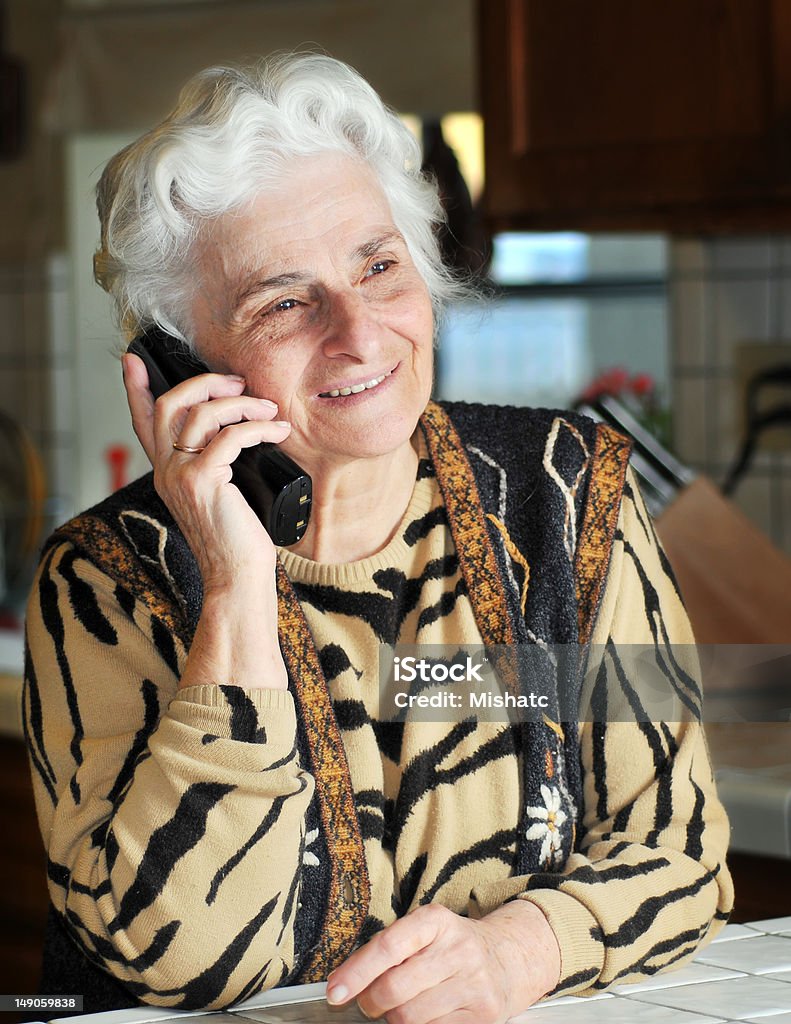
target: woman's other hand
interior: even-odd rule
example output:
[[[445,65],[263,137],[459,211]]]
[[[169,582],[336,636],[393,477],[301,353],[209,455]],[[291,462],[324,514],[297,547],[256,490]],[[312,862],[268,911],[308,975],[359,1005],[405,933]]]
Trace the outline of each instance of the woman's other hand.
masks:
[[[512,1016],[524,1010],[556,986],[560,975],[560,954],[555,935],[541,911],[529,902],[517,900],[501,907],[481,920],[466,919],[437,904],[421,907],[390,925],[357,951],[330,976],[327,996],[332,1005],[356,999],[362,1011],[372,1019],[383,1018],[390,1024],[470,1024],[502,1024]]]

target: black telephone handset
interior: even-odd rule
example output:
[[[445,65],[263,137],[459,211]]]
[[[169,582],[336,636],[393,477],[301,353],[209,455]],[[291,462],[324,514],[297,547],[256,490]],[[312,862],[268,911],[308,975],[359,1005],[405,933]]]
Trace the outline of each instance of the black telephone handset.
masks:
[[[253,448],[243,449],[232,467],[232,479],[264,526],[275,544],[286,547],[297,543],[303,536],[308,524],[312,499],[312,484],[310,476],[275,445],[261,443]],[[155,399],[183,380],[210,371],[178,339],[158,330],[152,330],[130,342],[127,351],[141,357],[148,371],[150,389]]]

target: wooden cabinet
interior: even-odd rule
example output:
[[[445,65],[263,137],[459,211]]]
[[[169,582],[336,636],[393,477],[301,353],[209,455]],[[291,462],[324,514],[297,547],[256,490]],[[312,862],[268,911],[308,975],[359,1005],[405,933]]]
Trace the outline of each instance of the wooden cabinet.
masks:
[[[486,210],[492,228],[613,230],[637,229],[681,231],[791,231],[791,2],[787,0],[502,0],[479,0],[480,94],[485,127]]]

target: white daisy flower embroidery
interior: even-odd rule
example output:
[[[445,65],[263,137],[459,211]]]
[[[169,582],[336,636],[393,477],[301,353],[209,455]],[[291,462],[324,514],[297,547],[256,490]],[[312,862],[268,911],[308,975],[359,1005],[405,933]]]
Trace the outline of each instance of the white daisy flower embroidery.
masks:
[[[560,808],[561,800],[560,794],[557,788],[550,788],[542,783],[541,793],[545,806],[532,806],[525,809],[529,818],[537,819],[527,829],[525,835],[528,840],[541,841],[539,860],[541,867],[545,868],[553,862],[556,852],[560,849],[562,840],[560,829],[568,815]]]
[[[313,829],[306,834],[303,855],[303,865],[308,866],[319,866],[319,860],[314,853],[310,852],[307,848],[318,836],[318,829]]]

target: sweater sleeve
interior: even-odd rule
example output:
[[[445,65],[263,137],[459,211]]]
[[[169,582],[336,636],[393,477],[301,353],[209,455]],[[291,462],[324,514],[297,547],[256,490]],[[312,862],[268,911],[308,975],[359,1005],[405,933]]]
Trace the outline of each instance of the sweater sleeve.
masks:
[[[689,958],[723,926],[732,907],[733,891],[725,860],[729,831],[726,815],[717,797],[704,733],[697,714],[673,714],[683,721],[638,721],[616,713],[580,724],[583,796],[576,849],[560,872],[516,878],[474,894],[473,912],[483,915],[514,896],[534,903],[543,911],[558,938],[562,962],[560,982],[554,994],[590,993],[618,982],[636,980]],[[692,632],[676,585],[631,472],[624,491],[606,584],[591,641],[592,655],[606,665],[605,646],[642,645],[680,655],[677,664],[668,657],[670,691],[689,694],[685,673],[695,661]],[[627,667],[624,676],[609,671],[609,700],[640,689]]]
[[[292,694],[281,690],[244,690],[232,685],[177,687],[187,652],[155,616],[66,543],[48,551],[39,569],[28,604],[26,675],[23,711],[39,822],[47,852],[50,897],[87,956],[121,981],[139,1000],[163,1006],[215,1007],[278,983],[293,964],[293,933],[305,839],[305,813],[313,791],[313,778],[302,769],[296,746],[296,717]]]

